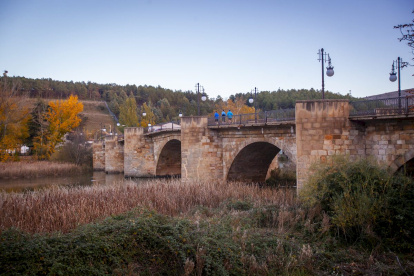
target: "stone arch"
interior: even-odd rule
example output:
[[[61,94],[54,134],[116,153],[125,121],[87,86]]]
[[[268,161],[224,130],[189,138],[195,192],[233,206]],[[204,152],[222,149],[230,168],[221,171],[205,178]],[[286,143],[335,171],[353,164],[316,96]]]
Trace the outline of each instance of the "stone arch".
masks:
[[[181,175],[181,141],[177,139],[172,139],[164,142],[156,156],[157,157],[156,162],[157,163],[156,168],[156,176],[177,176]]]
[[[258,138],[254,138],[246,139],[239,143],[233,144],[237,147],[231,147],[231,151],[224,149],[223,154],[223,159],[224,179],[228,179],[228,173],[233,162],[235,158],[242,149],[248,146],[253,143],[260,142],[266,142],[275,146],[284,152],[291,161],[296,165],[296,143],[295,139],[293,144],[289,146],[289,142],[287,138],[273,137],[262,137]]]
[[[414,166],[414,149],[410,149],[410,150],[406,152],[406,153],[395,160],[394,161],[390,166],[391,171],[394,173],[401,170],[405,164],[409,164],[409,168],[411,171],[411,167]],[[414,176],[414,174],[411,175]]]
[[[228,171],[226,179],[229,181],[265,182],[266,175],[269,167],[275,157],[279,152],[280,148],[271,143],[264,141],[258,141],[250,143],[237,152],[237,154],[233,160],[232,159],[231,165]]]

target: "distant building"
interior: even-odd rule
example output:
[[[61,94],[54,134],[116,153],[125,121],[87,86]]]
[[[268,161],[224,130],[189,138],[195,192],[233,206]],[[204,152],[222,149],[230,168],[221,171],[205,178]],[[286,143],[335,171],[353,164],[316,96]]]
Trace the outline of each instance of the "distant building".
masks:
[[[390,98],[398,98],[398,91],[393,91],[395,92],[389,92],[381,94],[370,96],[365,97],[366,100],[378,100]],[[414,88],[409,89],[401,90],[401,97],[414,96]]]

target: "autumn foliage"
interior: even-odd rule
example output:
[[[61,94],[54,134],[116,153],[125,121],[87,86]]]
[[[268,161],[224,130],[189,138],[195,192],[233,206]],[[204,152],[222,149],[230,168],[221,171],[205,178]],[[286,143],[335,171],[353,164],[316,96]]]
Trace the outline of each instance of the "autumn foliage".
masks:
[[[55,150],[56,145],[62,142],[64,135],[79,125],[82,120],[77,116],[83,109],[83,104],[78,101],[78,97],[71,95],[69,99],[49,102],[49,107],[45,116],[45,120],[48,122],[47,130],[36,136],[33,143],[37,158],[41,160],[48,159]]]
[[[30,110],[28,106],[28,98],[24,95],[18,95],[20,88],[20,83],[18,80],[14,80],[10,84],[8,78],[6,75],[0,80],[0,161],[6,161],[13,160],[15,157],[14,152],[19,149],[24,139],[29,136],[27,124],[30,118]]]

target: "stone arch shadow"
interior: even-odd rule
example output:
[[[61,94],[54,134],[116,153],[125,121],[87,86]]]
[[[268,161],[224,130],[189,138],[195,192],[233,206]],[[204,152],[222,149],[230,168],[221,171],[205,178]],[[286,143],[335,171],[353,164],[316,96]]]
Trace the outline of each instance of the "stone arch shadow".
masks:
[[[391,164],[389,167],[390,167],[392,173],[395,173],[402,170],[404,167],[404,165],[407,165],[409,170],[408,172],[414,179],[414,149],[411,149],[406,152],[406,153],[395,160]]]
[[[157,177],[176,176],[178,177],[181,176],[181,141],[177,139],[170,139],[164,143],[160,148],[159,152],[156,153],[156,169],[155,174]]]
[[[258,182],[264,182],[266,178],[267,173],[272,162],[278,153],[283,149],[288,158],[293,159],[296,165],[296,158],[288,151],[283,146],[283,142],[279,141],[261,140],[255,141],[248,141],[240,145],[236,151],[235,157],[229,162],[230,167],[226,166],[226,172],[225,179],[229,181]]]

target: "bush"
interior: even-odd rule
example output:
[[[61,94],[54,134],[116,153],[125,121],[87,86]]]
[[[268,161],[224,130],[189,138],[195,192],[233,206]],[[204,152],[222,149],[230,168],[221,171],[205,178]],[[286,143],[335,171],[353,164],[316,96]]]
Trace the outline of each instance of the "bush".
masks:
[[[92,167],[93,158],[92,155],[92,147],[88,145],[85,135],[82,135],[82,133],[74,133],[69,135],[68,139],[60,149],[51,158],[52,161],[59,161],[73,163],[77,165],[83,166]]]
[[[393,175],[370,160],[361,159],[352,163],[347,157],[334,157],[330,165],[316,165],[312,166],[313,174],[300,192],[300,196],[304,202],[310,205],[320,204],[322,209],[329,216],[335,231],[340,237],[349,242],[369,242],[373,247],[381,244],[401,251],[414,249],[412,236],[414,232],[414,180],[399,174]]]

